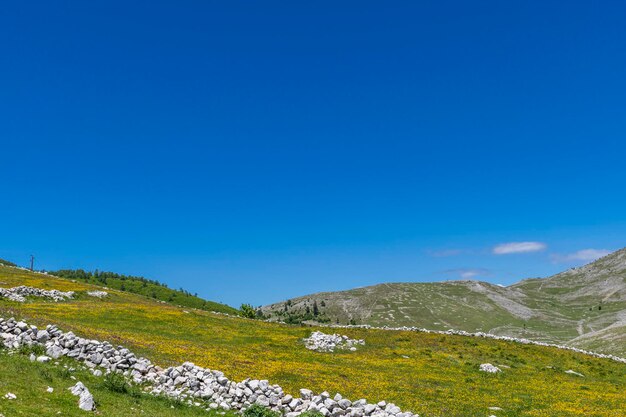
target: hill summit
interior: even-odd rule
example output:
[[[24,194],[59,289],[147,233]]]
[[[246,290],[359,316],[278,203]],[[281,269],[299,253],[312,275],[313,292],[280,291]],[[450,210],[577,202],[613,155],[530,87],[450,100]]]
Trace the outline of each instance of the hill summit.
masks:
[[[622,249],[585,266],[569,270],[547,278],[527,279],[506,287],[479,281],[452,281],[428,283],[389,283],[344,291],[319,293],[292,299],[266,306],[261,309],[263,315],[275,320],[294,322],[298,321],[398,327],[403,326],[414,326],[437,330],[455,329],[473,332],[480,331],[578,347],[596,351],[621,355],[626,354],[626,249]]]

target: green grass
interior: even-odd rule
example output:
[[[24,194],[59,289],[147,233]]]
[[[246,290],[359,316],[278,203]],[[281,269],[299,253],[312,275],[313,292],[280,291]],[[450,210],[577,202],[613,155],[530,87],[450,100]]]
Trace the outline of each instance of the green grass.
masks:
[[[8,417],[25,416],[70,416],[83,417],[90,414],[78,408],[78,397],[73,396],[68,389],[78,381],[82,381],[93,395],[97,405],[97,415],[111,417],[126,417],[143,416],[164,417],[168,416],[193,417],[197,416],[218,417],[217,413],[207,411],[197,407],[191,407],[166,398],[156,397],[143,393],[137,388],[131,392],[127,390],[121,392],[111,388],[102,377],[95,377],[84,369],[68,370],[68,368],[78,368],[77,362],[69,359],[47,363],[30,362],[27,355],[16,354],[8,355],[6,350],[0,350],[0,412]],[[2,397],[9,391],[18,397],[14,400],[8,400]],[[46,391],[49,386],[55,390],[50,394]],[[234,417],[235,413],[227,413],[226,417]]]
[[[92,285],[0,267],[0,280],[3,286],[28,285],[41,288],[78,291],[79,298],[70,302],[55,303],[39,299],[20,304],[0,300],[0,317],[16,316],[40,325],[52,323],[83,336],[123,345],[163,366],[190,361],[202,366],[223,371],[232,380],[242,380],[248,377],[267,380],[281,385],[288,394],[297,395],[299,388],[306,387],[318,392],[328,390],[333,396],[336,391],[353,400],[365,398],[372,402],[387,400],[424,417],[509,416],[544,416],[548,417],[587,416],[622,417],[621,410],[626,409],[626,365],[557,349],[476,338],[378,330],[346,329],[340,332],[353,338],[364,339],[367,344],[355,352],[324,354],[306,350],[301,340],[317,328],[275,324],[224,316],[200,310],[184,309],[125,292],[112,291],[110,297],[101,300],[80,295]],[[489,362],[503,367],[503,374],[488,375],[478,371],[478,365]],[[584,378],[565,374],[569,368],[584,374]],[[501,407],[503,411],[492,412],[487,407]]]
[[[182,289],[177,290],[172,289],[157,281],[139,277],[125,275],[109,272],[91,272],[80,270],[62,270],[49,272],[50,274],[61,277],[76,280],[94,285],[120,290],[181,306],[231,314],[238,314],[238,310],[227,305],[203,299]]]
[[[14,263],[0,258],[0,264],[8,266],[14,266],[12,267],[18,266]]]

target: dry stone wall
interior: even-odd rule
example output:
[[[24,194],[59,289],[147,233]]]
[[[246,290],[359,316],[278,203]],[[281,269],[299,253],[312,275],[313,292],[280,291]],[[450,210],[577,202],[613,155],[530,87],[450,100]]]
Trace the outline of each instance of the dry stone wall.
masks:
[[[18,302],[25,302],[27,297],[36,297],[47,298],[56,301],[64,301],[73,298],[75,293],[72,291],[64,292],[57,290],[47,290],[25,286],[17,286],[19,287],[7,288],[0,288],[0,298],[4,298]]]

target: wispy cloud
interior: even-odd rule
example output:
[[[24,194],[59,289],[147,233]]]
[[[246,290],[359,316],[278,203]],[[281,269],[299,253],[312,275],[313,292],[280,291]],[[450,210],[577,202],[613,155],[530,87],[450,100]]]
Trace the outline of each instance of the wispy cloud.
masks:
[[[429,256],[438,258],[441,257],[447,257],[456,256],[461,254],[465,251],[461,249],[443,249],[441,250],[429,250],[428,253]]]
[[[529,241],[527,242],[512,242],[504,243],[497,245],[492,249],[492,253],[496,255],[501,255],[523,253],[528,253],[542,251],[546,249],[547,245],[542,242]]]
[[[553,262],[558,263],[567,263],[586,262],[590,262],[594,261],[611,253],[611,250],[601,249],[594,249],[590,248],[577,251],[572,253],[566,254],[555,254],[551,255]]]
[[[444,271],[444,273],[457,276],[463,279],[472,279],[478,276],[487,276],[491,275],[491,271],[487,269],[483,268],[459,268],[457,269],[452,269]]]

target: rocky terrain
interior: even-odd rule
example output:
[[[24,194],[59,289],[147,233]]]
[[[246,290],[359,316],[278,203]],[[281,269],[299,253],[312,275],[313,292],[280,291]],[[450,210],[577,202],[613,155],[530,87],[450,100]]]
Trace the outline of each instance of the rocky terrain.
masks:
[[[607,353],[626,355],[626,248],[583,267],[572,269],[548,278],[540,279],[528,279],[507,287],[476,281],[454,281],[435,283],[392,283],[338,292],[320,293],[301,297],[266,306],[261,309],[265,316],[282,322],[292,317],[304,317],[310,322],[350,323],[397,327],[404,326],[443,330],[454,329],[518,337],[558,344],[564,344]]]

